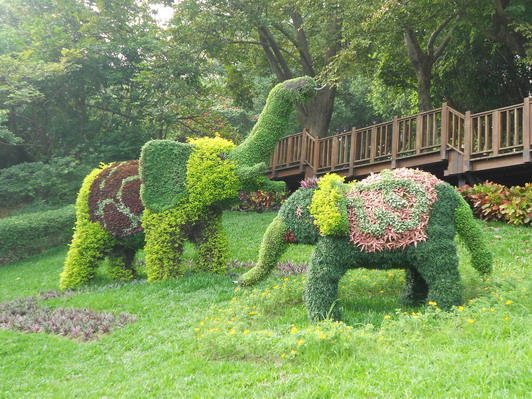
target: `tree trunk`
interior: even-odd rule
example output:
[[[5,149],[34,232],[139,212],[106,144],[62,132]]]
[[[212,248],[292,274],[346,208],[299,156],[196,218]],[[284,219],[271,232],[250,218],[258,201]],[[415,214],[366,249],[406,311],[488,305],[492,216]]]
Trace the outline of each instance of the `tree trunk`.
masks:
[[[317,137],[323,137],[327,136],[328,130],[331,120],[336,92],[336,87],[331,88],[326,87],[318,91],[317,95],[306,104],[297,107],[297,112],[303,126],[308,129],[311,134]]]
[[[416,68],[416,71],[418,86],[417,90],[418,94],[418,104],[419,112],[430,111],[432,107],[430,92],[431,84],[431,77],[432,67],[424,67]]]

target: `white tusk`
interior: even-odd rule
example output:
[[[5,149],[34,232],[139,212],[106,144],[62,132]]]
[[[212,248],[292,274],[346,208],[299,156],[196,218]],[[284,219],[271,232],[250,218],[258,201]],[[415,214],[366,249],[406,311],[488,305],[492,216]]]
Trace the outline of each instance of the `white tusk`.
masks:
[[[321,87],[319,88],[314,88],[314,90],[319,91],[325,88],[327,85],[326,84]]]

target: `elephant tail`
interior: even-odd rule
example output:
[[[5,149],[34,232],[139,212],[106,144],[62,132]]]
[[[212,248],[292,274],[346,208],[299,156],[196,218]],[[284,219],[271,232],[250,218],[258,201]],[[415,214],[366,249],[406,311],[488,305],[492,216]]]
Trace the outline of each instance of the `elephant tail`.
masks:
[[[240,285],[247,286],[252,286],[265,279],[275,267],[279,259],[288,246],[288,242],[285,239],[285,234],[287,230],[285,223],[282,220],[280,215],[277,215],[267,229],[262,241],[259,254],[259,259],[257,265],[241,276],[238,282]]]
[[[469,204],[463,198],[460,194],[456,192],[458,199],[458,206],[455,211],[455,220],[457,232],[467,248],[471,256],[471,264],[480,274],[487,275],[492,272],[493,264],[492,254],[486,242],[485,237],[483,232],[475,220]]]

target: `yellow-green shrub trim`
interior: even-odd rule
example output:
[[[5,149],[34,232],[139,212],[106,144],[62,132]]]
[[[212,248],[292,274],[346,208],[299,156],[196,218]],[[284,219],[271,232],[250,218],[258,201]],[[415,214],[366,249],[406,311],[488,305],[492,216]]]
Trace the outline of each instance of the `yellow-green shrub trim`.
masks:
[[[103,229],[99,223],[90,221],[88,197],[91,185],[98,175],[107,165],[102,165],[98,168],[94,169],[84,180],[76,201],[76,222],[74,235],[65,261],[63,270],[60,276],[60,289],[76,288],[86,283],[94,276],[96,264],[96,261],[102,259],[105,254],[115,243],[114,238],[107,232]]]
[[[188,160],[187,165],[186,187],[188,194],[188,203],[200,211],[205,207],[215,203],[219,204],[225,200],[232,200],[238,198],[238,192],[241,188],[239,180],[236,174],[237,162],[226,159],[226,154],[236,146],[231,142],[220,137],[206,138],[193,139],[189,141],[194,148]]]
[[[177,277],[183,274],[181,267],[181,258],[184,239],[183,228],[183,221],[186,221],[186,214],[185,207],[177,207],[161,212],[153,212],[148,209],[145,210],[143,216],[143,226],[146,238],[146,244],[144,248],[146,263],[146,272],[148,281],[159,281]]]
[[[343,188],[344,184],[344,178],[334,174],[327,174],[318,181],[318,188],[315,192],[310,205],[310,212],[314,220],[315,225],[319,228],[320,234],[324,236],[327,235],[339,236],[346,235],[349,231],[347,210],[347,206]]]

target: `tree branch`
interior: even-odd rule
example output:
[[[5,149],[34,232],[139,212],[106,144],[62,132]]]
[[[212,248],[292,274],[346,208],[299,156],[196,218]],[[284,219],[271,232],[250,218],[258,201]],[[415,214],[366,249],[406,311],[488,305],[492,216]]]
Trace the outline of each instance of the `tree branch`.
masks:
[[[427,54],[430,56],[434,55],[433,54],[433,49],[437,38],[443,30],[454,18],[458,16],[460,12],[458,11],[457,11],[452,14],[437,27],[431,34],[427,43]],[[449,36],[449,34],[446,38],[446,40]]]

